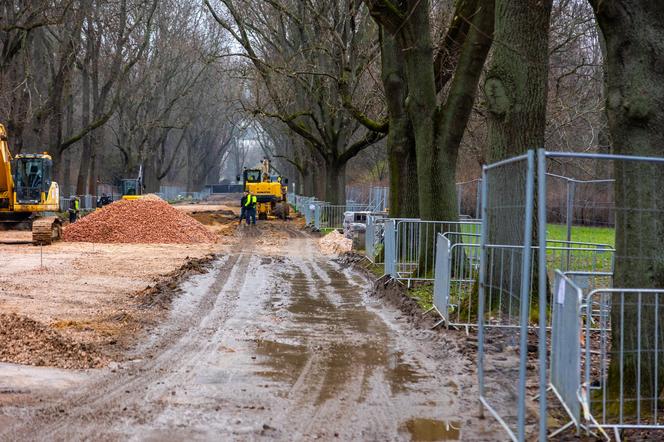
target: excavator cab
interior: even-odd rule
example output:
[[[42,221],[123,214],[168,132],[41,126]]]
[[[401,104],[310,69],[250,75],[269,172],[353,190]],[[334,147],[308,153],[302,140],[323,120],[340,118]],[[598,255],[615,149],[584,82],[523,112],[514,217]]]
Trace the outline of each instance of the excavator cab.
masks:
[[[129,196],[140,195],[140,187],[139,183],[137,179],[122,179],[122,196]]]
[[[130,179],[122,179],[121,183],[122,199],[127,200],[134,200],[142,198],[144,186],[143,183],[143,179],[142,164],[139,168],[138,178]]]
[[[36,154],[19,155],[11,162],[17,204],[43,204],[51,186],[52,180],[52,160],[44,155]]]
[[[248,169],[244,171],[244,179],[245,183],[260,183],[262,180],[262,175],[261,170],[255,169]]]

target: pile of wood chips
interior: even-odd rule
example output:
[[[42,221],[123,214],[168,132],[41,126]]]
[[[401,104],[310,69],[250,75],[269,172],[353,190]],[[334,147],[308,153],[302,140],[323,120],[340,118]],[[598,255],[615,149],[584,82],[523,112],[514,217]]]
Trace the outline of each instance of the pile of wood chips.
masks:
[[[86,216],[64,229],[64,240],[72,242],[117,243],[170,243],[183,244],[216,242],[217,236],[202,224],[188,215],[176,209],[161,199],[142,198],[137,200],[119,200]]]
[[[340,233],[336,230],[334,230],[319,240],[319,244],[321,251],[325,254],[342,254],[351,251],[352,247],[352,240],[344,237],[344,235]]]

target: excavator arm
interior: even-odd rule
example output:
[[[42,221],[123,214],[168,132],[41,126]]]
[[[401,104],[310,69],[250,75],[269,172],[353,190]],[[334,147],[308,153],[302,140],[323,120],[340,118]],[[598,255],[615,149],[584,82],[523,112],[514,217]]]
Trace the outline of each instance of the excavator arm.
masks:
[[[7,133],[4,125],[0,124],[0,209],[10,209],[12,205],[13,188],[14,188],[12,175],[11,172],[11,159],[12,159],[7,140]]]

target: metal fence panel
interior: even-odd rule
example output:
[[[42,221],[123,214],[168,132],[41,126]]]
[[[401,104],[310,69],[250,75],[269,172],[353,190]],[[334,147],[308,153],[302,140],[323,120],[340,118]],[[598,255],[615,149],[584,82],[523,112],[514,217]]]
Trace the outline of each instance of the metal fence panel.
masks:
[[[480,402],[497,420],[513,440],[525,441],[526,405],[527,345],[531,287],[531,269],[535,156],[532,151],[527,154],[487,166],[483,170],[481,258],[478,315],[478,365]],[[503,350],[505,346],[516,349],[516,359],[507,363],[500,362],[506,357]],[[491,255],[501,255],[509,261],[490,260]],[[488,370],[494,372],[490,383],[484,378]],[[506,304],[494,303],[494,295],[496,300],[508,300]],[[484,314],[495,315],[495,319],[486,319]],[[488,328],[487,325],[499,325],[501,328]],[[509,308],[509,315],[502,314]],[[498,347],[495,342],[502,343]]]
[[[580,288],[576,286],[572,280],[561,272],[556,270],[553,293],[555,298],[552,304],[552,318],[550,366],[550,381],[551,387],[572,420],[572,423],[578,427],[581,420],[581,410],[577,395],[581,378],[580,356],[581,352],[579,345],[577,345],[582,324],[580,313],[582,301],[582,293]]]
[[[664,413],[662,413],[660,388],[662,380],[658,379],[660,367],[664,358],[664,349],[661,344],[661,319],[664,315],[664,289],[631,289],[615,288],[596,290],[590,293],[585,304],[584,355],[584,382],[579,388],[578,395],[588,416],[588,426],[605,430],[631,428],[664,429]],[[625,332],[626,328],[633,328],[637,337],[636,341],[628,341]],[[616,368],[612,375],[610,367]],[[614,343],[611,338],[618,338]]]
[[[449,282],[451,278],[450,269],[450,250],[451,244],[448,238],[444,235],[439,233],[437,236],[436,251],[436,259],[434,276],[433,295],[433,305],[446,324],[449,324],[448,305],[450,294],[449,290],[450,286]]]
[[[391,219],[386,219],[384,226],[384,248],[385,274],[389,275],[393,278],[397,278],[396,267],[396,251],[395,249],[396,245],[395,220]]]
[[[429,221],[405,219],[396,221],[396,237],[395,254],[397,279],[409,282],[416,281],[434,281],[435,251],[436,234],[450,232],[475,234],[479,232],[480,224],[476,222],[446,221]]]

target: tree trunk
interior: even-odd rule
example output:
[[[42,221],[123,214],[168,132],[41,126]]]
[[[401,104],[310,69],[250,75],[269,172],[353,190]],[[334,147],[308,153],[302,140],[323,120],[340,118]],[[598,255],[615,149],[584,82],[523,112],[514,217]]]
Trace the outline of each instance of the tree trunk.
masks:
[[[439,220],[447,218],[450,214],[443,212],[441,204],[441,188],[442,180],[449,179],[440,173],[434,137],[435,129],[434,118],[437,107],[435,81],[433,66],[433,52],[430,31],[430,2],[426,0],[410,0],[409,4],[410,16],[404,23],[402,29],[395,37],[399,45],[404,61],[408,92],[406,107],[413,129],[416,151],[419,215],[424,220]]]
[[[71,150],[66,150],[61,155],[57,169],[59,173],[57,177],[57,182],[61,184],[60,190],[62,195],[67,196],[71,195],[71,160],[72,154]],[[66,125],[67,135],[69,136],[74,133],[75,129],[74,124],[74,96],[71,90],[67,97],[66,120]]]
[[[615,153],[662,157],[664,153],[664,86],[661,81],[662,71],[664,2],[629,0],[592,0],[592,4],[606,44],[605,79],[606,106],[611,139]],[[660,184],[664,166],[638,162],[624,162],[616,161],[614,167],[616,182],[616,251],[614,286],[621,288],[664,288],[664,187]],[[625,414],[635,411],[637,387],[640,387],[642,414],[653,409],[664,386],[663,330],[664,316],[661,307],[655,308],[655,297],[642,294],[640,331],[637,327],[637,295],[625,297],[623,331],[621,337],[620,298],[615,296],[611,313],[612,327],[612,357],[609,372],[609,394],[616,399],[622,386],[626,401]],[[620,360],[620,346],[622,342],[623,348],[623,369],[621,385]],[[640,343],[640,356],[636,352]],[[664,301],[660,296],[658,305]],[[640,375],[640,386],[636,380]]]
[[[389,213],[391,217],[410,217],[417,218],[419,214],[416,151],[413,130],[411,123],[404,105],[407,94],[406,82],[402,58],[399,53],[393,37],[381,30],[381,46],[382,80],[385,92],[389,119],[389,131],[387,141],[388,157],[390,176],[389,186],[390,190]]]
[[[90,112],[91,88],[91,80],[89,72],[92,47],[91,37],[88,31],[87,40],[86,55],[84,61],[84,65],[81,74],[81,127],[84,128],[89,125],[91,116]],[[88,193],[88,176],[90,167],[91,155],[91,133],[84,135],[79,166],[79,170],[77,178],[76,195],[82,195]],[[91,25],[88,20],[88,27]]]
[[[325,167],[326,177],[325,200],[331,204],[336,205],[346,205],[345,188],[346,183],[345,178],[346,163],[340,163],[332,159],[326,162]]]
[[[484,86],[489,113],[488,123],[489,151],[487,157],[491,162],[521,154],[528,150],[543,147],[546,121],[547,84],[548,70],[548,32],[552,0],[533,2],[529,0],[496,0],[495,17],[495,40],[501,43],[494,45],[491,65],[486,76]]]

